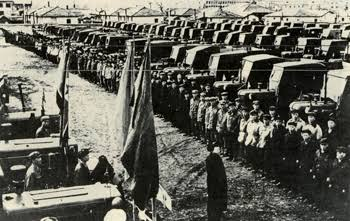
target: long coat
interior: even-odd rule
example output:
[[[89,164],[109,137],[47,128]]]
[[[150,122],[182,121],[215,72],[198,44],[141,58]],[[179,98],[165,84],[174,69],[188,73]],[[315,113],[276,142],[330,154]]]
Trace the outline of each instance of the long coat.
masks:
[[[91,184],[91,179],[90,172],[88,168],[83,162],[79,160],[75,168],[74,175],[74,185],[87,185]]]

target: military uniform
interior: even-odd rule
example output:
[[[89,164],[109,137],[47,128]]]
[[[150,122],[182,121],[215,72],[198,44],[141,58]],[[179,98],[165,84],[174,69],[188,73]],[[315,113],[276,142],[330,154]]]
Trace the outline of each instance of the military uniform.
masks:
[[[189,113],[191,128],[190,126],[191,134],[195,136],[199,134],[197,122],[198,111],[200,100],[198,96],[198,92],[199,91],[196,90],[192,91],[192,93],[193,96],[190,101],[190,109]]]
[[[217,105],[217,101],[214,100],[210,109],[209,110],[208,127],[208,145],[211,146],[215,144],[216,142],[216,127],[218,120],[218,110],[219,112]]]
[[[237,141],[238,135],[239,122],[239,118],[235,109],[230,109],[225,115],[224,117],[223,124],[225,128],[226,133],[224,135],[224,146],[227,152],[227,154],[230,160],[235,159],[233,158],[237,159],[239,151],[239,146]]]

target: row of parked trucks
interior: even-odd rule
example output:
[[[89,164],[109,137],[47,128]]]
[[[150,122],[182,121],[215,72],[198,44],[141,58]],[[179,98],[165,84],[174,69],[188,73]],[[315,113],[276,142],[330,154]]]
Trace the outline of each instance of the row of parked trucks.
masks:
[[[241,97],[247,106],[251,105],[252,100],[259,99],[266,109],[273,104],[280,109],[282,117],[286,119],[290,108],[298,109],[302,112],[311,107],[322,115],[336,114],[345,138],[350,138],[347,126],[350,118],[349,75],[350,66],[346,61],[348,37],[339,40],[340,35],[330,34],[339,32],[343,35],[349,31],[349,27],[332,24],[275,23],[264,25],[258,22],[244,21],[230,21],[222,23],[205,23],[197,21],[187,21],[175,20],[165,24],[137,24],[121,22],[107,22],[101,27],[81,27],[49,26],[33,29],[34,36],[7,33],[7,41],[18,45],[29,44],[25,47],[56,62],[62,41],[70,41],[72,49],[94,50],[107,54],[124,53],[128,45],[135,45],[137,57],[141,58],[143,48],[149,36],[151,40],[151,52],[152,70],[179,73],[200,84],[211,83],[217,92],[228,91],[230,99]],[[121,195],[115,191],[107,200],[95,199],[89,190],[94,190],[94,186],[80,187],[64,187],[27,193],[5,194],[17,190],[13,184],[21,171],[14,170],[16,165],[24,165],[29,152],[37,150],[44,154],[44,164],[55,174],[64,173],[67,162],[74,164],[78,147],[71,141],[67,152],[60,145],[57,138],[29,138],[17,132],[33,114],[29,111],[25,112],[10,113],[2,123],[11,123],[12,138],[1,141],[5,144],[0,149],[2,156],[0,160],[2,184],[2,217],[7,217],[6,220],[19,220],[25,214],[35,217],[51,214],[62,215],[66,207],[73,208],[72,217],[77,216],[78,212],[93,220],[86,212],[91,210],[96,214],[100,214],[108,209],[113,198]],[[103,192],[115,187],[108,185],[98,186]],[[22,202],[20,198],[26,198],[30,205]],[[39,118],[40,114],[34,114],[35,118]],[[104,207],[98,211],[94,208]],[[17,208],[15,212],[10,208]],[[51,118],[57,119],[57,115]],[[88,206],[85,202],[91,202]]]

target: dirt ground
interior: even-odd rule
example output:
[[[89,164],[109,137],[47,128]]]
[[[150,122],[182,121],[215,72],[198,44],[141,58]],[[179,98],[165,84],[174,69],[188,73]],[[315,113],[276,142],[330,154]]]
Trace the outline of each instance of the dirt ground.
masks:
[[[173,200],[173,209],[171,213],[158,202],[159,212],[163,219],[180,221],[191,220],[195,221],[206,220],[206,182],[205,159],[208,154],[205,146],[194,139],[181,133],[169,123],[158,117],[155,117],[160,173],[160,182],[167,191]],[[320,212],[310,204],[306,202],[282,188],[235,162],[224,161],[228,178],[229,196],[228,210],[225,214],[227,220],[258,221],[279,220],[294,221],[303,220],[307,221],[312,220],[316,221],[337,220],[327,211]],[[102,154],[112,161],[118,154],[111,135],[112,119],[115,108],[116,95],[108,93],[102,89],[74,75],[70,75],[69,83],[70,87],[70,136],[74,138],[80,147],[90,147],[93,151],[92,156],[96,157]],[[21,81],[24,85],[25,100],[27,106],[40,108],[43,88],[45,90],[48,110],[52,112],[58,111],[55,105],[55,93],[60,77],[57,71],[57,67],[33,54],[17,47],[9,45],[1,47],[1,56],[0,74],[9,74],[12,93],[11,100],[14,110],[20,106],[17,84]],[[14,57],[6,59],[6,54]]]

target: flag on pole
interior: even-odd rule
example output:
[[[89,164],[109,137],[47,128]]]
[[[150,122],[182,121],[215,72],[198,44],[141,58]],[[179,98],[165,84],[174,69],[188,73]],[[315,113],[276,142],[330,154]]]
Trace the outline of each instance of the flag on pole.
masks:
[[[121,159],[122,163],[132,180],[132,196],[136,205],[140,210],[144,210],[146,205],[150,198],[157,196],[159,185],[159,172],[156,140],[153,109],[152,104],[150,58],[150,41],[149,39],[146,45],[144,58],[135,83],[134,98],[135,96],[132,112],[129,131]]]
[[[61,56],[58,70],[61,72],[61,76],[62,76],[60,84],[57,90],[56,97],[56,102],[60,110],[60,117],[61,115],[60,124],[60,141],[61,145],[66,146],[68,143],[68,119],[69,107],[68,78],[67,63],[68,65],[68,48],[64,46],[63,53],[59,56]]]
[[[134,58],[135,46],[133,41],[129,44],[127,42],[128,52],[126,61],[121,75],[120,84],[117,97],[115,118],[113,121],[115,128],[115,133],[116,137],[115,138],[117,150],[121,153],[122,152],[127,138],[131,115],[132,106],[130,104],[132,95],[134,88],[135,75],[134,72]]]

